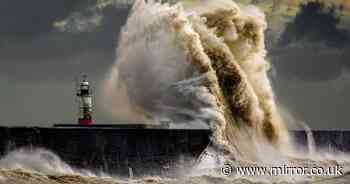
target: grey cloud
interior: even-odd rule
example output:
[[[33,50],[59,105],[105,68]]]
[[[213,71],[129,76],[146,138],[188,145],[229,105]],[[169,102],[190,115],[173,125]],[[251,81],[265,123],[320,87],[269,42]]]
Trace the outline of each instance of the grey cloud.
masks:
[[[273,63],[281,77],[292,78],[296,78],[304,80],[330,80],[335,79],[341,75],[343,71],[348,71],[350,66],[348,61],[350,48],[350,35],[348,31],[338,28],[339,18],[337,17],[335,9],[329,8],[325,11],[322,4],[317,2],[311,2],[302,6],[300,11],[295,18],[294,21],[287,24],[286,28],[280,39],[278,44],[273,47],[270,51],[270,55],[273,59]]]
[[[269,45],[269,52],[276,75],[272,76],[275,91],[277,100],[287,108],[295,119],[306,122],[313,129],[348,129],[348,103],[350,99],[349,91],[350,89],[349,74],[350,65],[349,61],[350,53],[350,43],[348,31],[340,27],[339,16],[333,11],[329,9],[324,9],[321,4],[313,2],[305,5],[291,22],[285,25],[284,31],[279,38],[278,43]],[[269,35],[275,36],[272,32]]]
[[[76,33],[68,32],[61,32],[52,28],[52,30],[45,32],[37,31],[30,39],[26,38],[24,39],[20,37],[12,39],[0,47],[0,77],[6,76],[15,81],[21,83],[29,82],[34,83],[47,81],[66,82],[72,80],[74,75],[81,73],[87,73],[96,78],[102,75],[114,61],[115,57],[115,49],[120,28],[125,22],[130,7],[106,7],[100,12],[103,17],[101,27],[92,32],[89,31]],[[7,33],[0,33],[0,36],[6,37]],[[79,11],[86,12],[86,6]],[[12,34],[16,35],[16,30],[13,30]],[[21,25],[12,27],[18,29]],[[51,21],[51,27],[55,21]],[[18,24],[23,23],[19,20]],[[80,10],[74,10],[75,13]],[[31,25],[33,28],[37,25]]]
[[[35,3],[31,1],[11,0],[3,0],[0,4],[0,36],[4,39],[9,40],[21,38],[24,39],[31,39],[39,34],[47,32],[52,30],[52,22],[57,19],[61,19],[67,16],[75,9],[81,6],[83,6],[84,2],[83,0],[77,0],[73,1],[69,0],[52,1],[40,0],[36,0]]]
[[[301,7],[293,22],[288,23],[285,30],[280,39],[280,45],[283,46],[290,44],[294,42],[306,42],[323,43],[327,45],[327,46],[340,48],[346,46],[350,40],[349,31],[339,28],[340,19],[337,13],[336,7],[326,8],[322,3],[318,2],[310,2],[301,6]]]

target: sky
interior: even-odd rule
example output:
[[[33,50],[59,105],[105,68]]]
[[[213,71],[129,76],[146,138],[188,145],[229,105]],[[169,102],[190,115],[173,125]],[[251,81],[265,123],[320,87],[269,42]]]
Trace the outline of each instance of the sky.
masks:
[[[125,23],[132,2],[125,0],[60,0],[52,1],[38,0],[34,2],[15,0],[2,0],[0,8],[0,125],[23,126],[50,126],[54,123],[76,122],[77,106],[75,99],[75,78],[82,74],[88,74],[96,93],[102,80],[108,73],[116,58],[115,52],[120,29]],[[329,0],[309,1],[287,0],[238,0],[242,4],[259,6],[266,14],[268,28],[266,32],[266,45],[268,52],[267,58],[272,64],[270,74],[277,101],[283,111],[287,111],[292,120],[305,122],[314,129],[350,129],[350,124],[348,115],[350,99],[350,64],[349,60],[350,50],[350,0]],[[122,119],[113,119],[99,104],[99,95],[95,94],[95,120],[101,122],[122,121]]]

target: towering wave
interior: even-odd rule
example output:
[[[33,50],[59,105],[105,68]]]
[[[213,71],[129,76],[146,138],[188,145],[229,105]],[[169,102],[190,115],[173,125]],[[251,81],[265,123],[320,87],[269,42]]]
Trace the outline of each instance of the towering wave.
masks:
[[[109,76],[104,85],[105,106],[118,118],[122,117],[134,120],[151,121],[171,120],[175,126],[187,126],[191,127],[208,125],[213,131],[212,139],[214,147],[231,155],[251,160],[262,160],[258,153],[267,147],[279,152],[285,150],[289,143],[287,130],[277,111],[276,104],[267,73],[270,64],[265,60],[264,31],[266,24],[264,14],[252,7],[241,8],[232,1],[188,1],[173,5],[150,2],[140,0],[135,2],[126,24],[121,31],[119,43],[117,50],[117,60]]]

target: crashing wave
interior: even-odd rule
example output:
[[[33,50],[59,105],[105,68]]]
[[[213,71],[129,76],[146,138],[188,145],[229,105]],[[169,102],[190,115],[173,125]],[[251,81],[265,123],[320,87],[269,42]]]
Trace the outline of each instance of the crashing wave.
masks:
[[[259,153],[268,147],[278,152],[287,150],[289,143],[287,130],[277,111],[275,100],[267,74],[270,64],[265,60],[264,31],[266,27],[264,14],[252,7],[241,8],[231,1],[212,1],[188,2],[172,5],[155,2],[145,2],[141,0],[135,2],[126,24],[121,31],[119,45],[117,51],[117,61],[104,85],[105,106],[118,118],[122,117],[141,120],[169,120],[176,123],[181,122],[189,126],[208,125],[213,131],[212,141],[214,146],[225,153],[231,153],[237,158],[243,158],[251,160],[263,160]]]

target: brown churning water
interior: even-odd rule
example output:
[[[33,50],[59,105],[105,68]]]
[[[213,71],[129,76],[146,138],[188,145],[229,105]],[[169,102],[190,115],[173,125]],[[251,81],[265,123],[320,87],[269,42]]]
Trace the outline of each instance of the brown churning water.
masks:
[[[232,1],[186,1],[181,4],[170,5],[153,2],[136,1],[127,22],[121,33],[116,62],[104,85],[105,106],[114,116],[142,120],[148,119],[157,120],[170,120],[174,122],[183,122],[189,127],[208,125],[213,131],[212,141],[217,149],[232,155],[236,158],[242,158],[256,161],[263,159],[258,155],[264,144],[277,152],[289,152],[289,139],[286,127],[279,115],[274,99],[274,95],[267,74],[269,63],[265,60],[264,32],[266,25],[264,14],[254,7],[241,8]],[[124,110],[120,111],[121,103]]]

